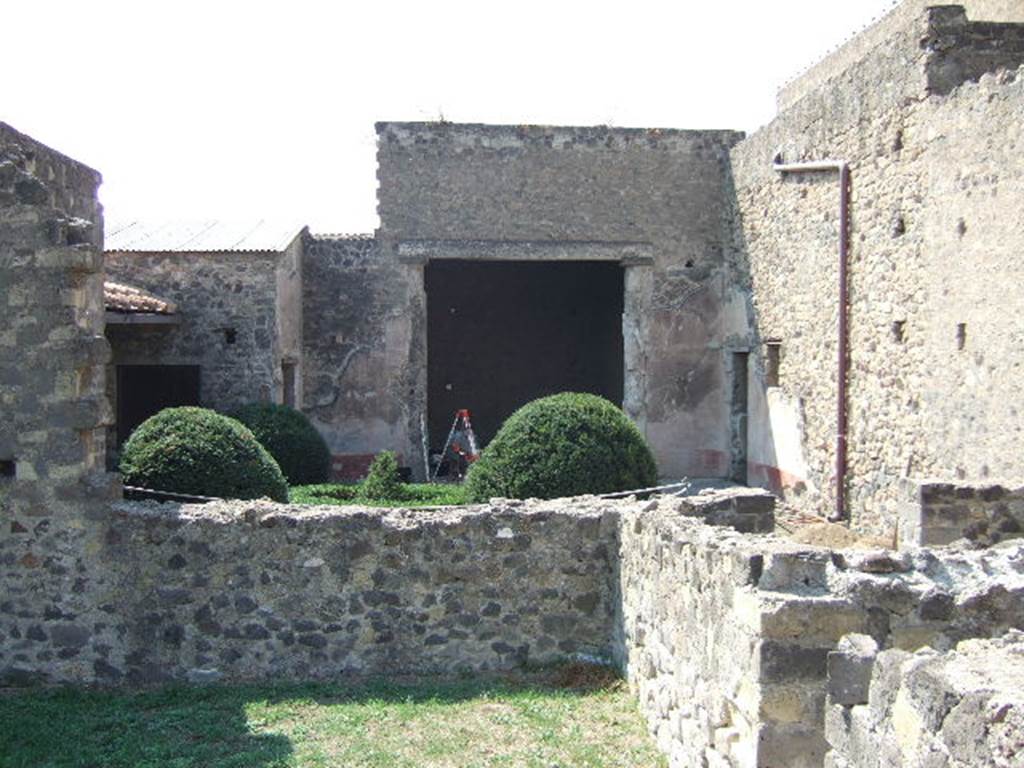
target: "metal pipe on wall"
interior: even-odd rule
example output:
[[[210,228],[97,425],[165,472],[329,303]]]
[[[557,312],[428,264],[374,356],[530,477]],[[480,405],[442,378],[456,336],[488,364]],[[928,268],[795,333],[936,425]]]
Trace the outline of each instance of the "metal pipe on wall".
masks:
[[[848,520],[845,502],[847,463],[847,434],[848,426],[847,381],[849,369],[848,291],[849,215],[851,176],[848,162],[841,160],[827,160],[793,163],[782,163],[777,160],[773,165],[774,170],[782,175],[823,172],[838,172],[840,184],[840,217],[838,279],[838,316],[836,450],[836,510],[830,519],[834,521]]]

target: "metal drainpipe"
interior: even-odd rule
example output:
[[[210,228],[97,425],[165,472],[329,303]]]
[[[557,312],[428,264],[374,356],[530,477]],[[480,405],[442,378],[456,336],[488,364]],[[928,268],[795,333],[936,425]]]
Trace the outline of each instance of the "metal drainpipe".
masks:
[[[847,381],[849,369],[848,340],[848,294],[849,202],[851,178],[848,162],[840,160],[823,160],[789,164],[776,161],[773,165],[774,170],[782,175],[823,172],[838,172],[840,183],[840,210],[838,302],[837,401],[836,432],[837,441],[836,452],[836,508],[831,520],[836,522],[848,519],[845,500],[847,465],[847,427],[848,419],[847,396]]]

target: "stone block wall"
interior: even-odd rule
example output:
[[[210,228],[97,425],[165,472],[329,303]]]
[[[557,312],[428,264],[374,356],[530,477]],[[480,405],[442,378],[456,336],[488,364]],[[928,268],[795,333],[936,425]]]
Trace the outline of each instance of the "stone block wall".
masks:
[[[403,271],[406,295],[399,309],[406,324],[394,328],[395,341],[388,346],[389,367],[404,371],[403,417],[392,428],[405,434],[405,454],[421,455],[420,415],[426,411],[426,339],[423,267],[430,259],[612,260],[625,266],[624,346],[625,408],[649,439],[663,475],[727,476],[732,461],[723,339],[744,329],[743,305],[723,290],[724,251],[729,238],[726,174],[728,149],[742,136],[736,132],[402,123],[380,123],[378,129],[378,205],[382,258]]]
[[[120,494],[117,479],[104,473],[104,430],[111,417],[104,392],[104,369],[110,350],[103,336],[102,247],[103,219],[96,195],[99,174],[0,123],[0,684],[55,678],[86,680],[92,676],[96,649],[85,647],[90,639],[99,644],[114,642],[96,591],[103,578],[101,563],[91,556],[98,544],[98,529],[89,522]]]
[[[971,22],[963,6],[946,6],[930,9],[929,13],[931,25],[928,37],[921,44],[929,50],[926,72],[928,93],[946,95],[966,81],[977,81],[982,75],[1002,69],[1017,69],[1024,61],[1024,23]]]
[[[106,654],[103,680],[133,682],[333,678],[353,674],[448,673],[509,669],[579,654],[607,658],[614,612],[612,572],[617,519],[612,501],[574,504],[513,503],[443,512],[315,508],[252,502],[219,502],[201,506],[121,504],[103,525],[103,547],[96,555],[108,564],[114,582],[106,598],[114,607],[121,641]]]
[[[883,550],[836,551],[799,545],[777,535],[746,535],[694,519],[692,501],[667,501],[622,507],[618,572],[620,617],[615,634],[616,658],[624,668],[655,738],[674,766],[821,766],[826,752],[826,689],[830,655],[849,632],[865,635],[876,647],[914,652],[926,646],[945,651],[967,638],[988,637],[1024,627],[1024,546],[1010,542],[990,550],[919,550],[914,555]]]
[[[1013,319],[1024,306],[1017,254],[1022,244],[1016,213],[1024,203],[1024,172],[1021,168],[1019,115],[1024,106],[1024,79],[1019,70],[1004,70],[961,85],[946,96],[929,94],[925,80],[940,54],[921,40],[940,39],[959,12],[946,8],[912,16],[858,60],[834,73],[826,85],[802,94],[770,124],[732,150],[732,167],[736,196],[736,263],[752,283],[751,323],[758,339],[750,391],[749,479],[774,488],[805,511],[827,512],[835,507],[839,196],[837,174],[778,175],[772,161],[839,159],[850,162],[852,181],[848,316],[850,324],[847,506],[858,529],[890,533],[900,515],[904,481],[922,478],[982,480],[1024,476],[1019,450],[1021,424],[1015,405],[1024,393],[1014,372],[1023,360]],[[778,381],[769,383],[768,341],[779,358]]]
[[[879,653],[868,641],[865,652],[854,658],[850,642],[833,656],[846,662],[862,680],[855,691],[837,685],[839,676],[830,674],[830,691],[826,733],[831,747],[824,764],[830,768],[924,768],[937,765],[952,768],[1009,768],[1020,764],[1024,746],[1024,633],[1015,630],[998,639],[964,641],[943,654],[929,648],[912,653],[894,649]],[[842,662],[834,661],[829,667],[839,670]]]
[[[666,513],[625,515],[621,530],[620,565],[621,617],[617,648],[619,662],[625,669],[660,749],[670,756],[670,765],[761,765],[760,752],[779,746],[772,733],[761,736],[760,729],[773,726],[762,719],[762,652],[761,613],[756,588],[764,563],[763,555],[742,545],[741,536],[705,526],[699,521]],[[766,671],[780,689],[792,684],[797,687],[789,707],[796,707],[795,721],[814,718],[801,710],[814,700],[804,702],[798,675],[790,675],[782,664]],[[820,764],[823,747],[812,731],[812,743],[799,739],[808,752],[792,766]],[[764,651],[774,660],[796,661],[803,651],[780,644]]]
[[[281,363],[286,351],[279,331],[298,322],[281,316],[277,284],[288,281],[283,278],[280,252],[164,253],[106,252],[105,267],[110,279],[140,287],[177,304],[181,324],[156,326],[110,325],[106,332],[113,350],[112,365],[200,365],[200,405],[225,411],[252,401],[281,401]],[[110,375],[111,398],[116,400],[115,376]],[[287,353],[297,355],[293,338]]]
[[[915,546],[942,546],[964,538],[985,547],[1004,540],[1024,536],[1024,488],[1009,488],[995,483],[974,483],[923,482],[915,485],[913,497],[900,520],[900,540],[902,545]]]

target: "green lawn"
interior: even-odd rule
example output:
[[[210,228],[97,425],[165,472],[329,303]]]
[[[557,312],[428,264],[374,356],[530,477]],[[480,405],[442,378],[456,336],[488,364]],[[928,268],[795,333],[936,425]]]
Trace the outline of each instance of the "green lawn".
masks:
[[[5,768],[79,767],[84,768],[282,768],[286,766],[365,768],[464,768],[490,766],[537,768],[656,768],[666,766],[648,737],[634,699],[621,682],[572,668],[502,680],[421,681],[413,683],[368,682],[357,687],[324,684],[176,688],[133,693],[64,690],[0,693],[0,767]]]
[[[467,503],[465,488],[461,485],[441,483],[431,484],[404,483],[399,486],[399,493],[395,498],[386,500],[374,499],[367,499],[360,494],[360,486],[348,484],[328,484],[297,486],[292,487],[288,493],[291,503],[308,504],[351,505],[392,507],[414,507],[425,506],[458,505]]]

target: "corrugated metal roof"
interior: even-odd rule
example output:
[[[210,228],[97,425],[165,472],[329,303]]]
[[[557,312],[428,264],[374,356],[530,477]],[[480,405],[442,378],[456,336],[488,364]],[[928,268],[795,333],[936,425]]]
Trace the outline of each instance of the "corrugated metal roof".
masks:
[[[105,251],[163,252],[228,252],[283,251],[305,227],[291,222],[285,223],[262,220],[244,222],[219,220],[153,222],[134,220],[120,222],[108,221],[105,231]]]
[[[170,315],[177,311],[176,305],[169,301],[162,299],[135,287],[111,281],[104,281],[104,296],[105,306],[108,311],[127,313],[149,313]]]

